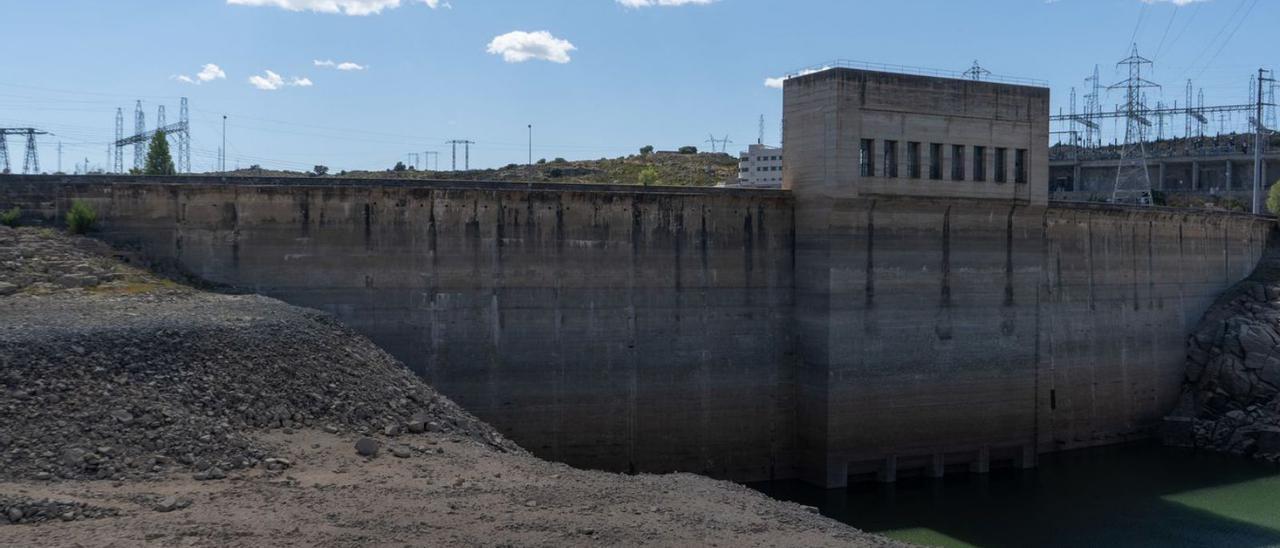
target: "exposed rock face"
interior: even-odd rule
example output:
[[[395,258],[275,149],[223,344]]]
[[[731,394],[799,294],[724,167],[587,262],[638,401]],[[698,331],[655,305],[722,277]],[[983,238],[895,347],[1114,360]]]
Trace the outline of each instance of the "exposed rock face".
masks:
[[[1188,342],[1188,364],[1183,396],[1178,409],[1165,421],[1164,440],[1171,445],[1204,448],[1280,462],[1280,270],[1276,251],[1272,250],[1252,276],[1224,294],[1206,314]]]

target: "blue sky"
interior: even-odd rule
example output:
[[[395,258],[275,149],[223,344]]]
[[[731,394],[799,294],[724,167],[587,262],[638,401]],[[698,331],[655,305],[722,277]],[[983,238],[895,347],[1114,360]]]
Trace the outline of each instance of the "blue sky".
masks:
[[[1250,72],[1277,65],[1276,42],[1265,23],[1280,21],[1280,3],[1273,0],[1144,1],[1140,0],[660,0],[680,5],[628,6],[645,0],[447,0],[332,0],[5,0],[0,21],[7,45],[0,60],[0,126],[40,126],[58,134],[41,141],[42,168],[57,169],[56,141],[64,142],[63,170],[86,157],[94,167],[104,164],[116,107],[123,107],[131,129],[134,100],[142,98],[150,126],[160,103],[176,121],[179,95],[191,98],[195,170],[211,169],[219,147],[221,114],[229,115],[228,165],[305,169],[320,163],[339,169],[383,169],[415,151],[438,150],[441,169],[449,165],[447,139],[473,139],[472,167],[491,167],[526,161],[527,124],[534,124],[534,157],[595,158],[628,154],[649,143],[663,150],[691,143],[705,149],[708,133],[731,136],[734,150],[756,140],[758,116],[766,116],[765,142],[777,143],[782,92],[763,85],[766,78],[840,58],[964,71],[976,59],[995,73],[1041,79],[1053,87],[1055,111],[1098,63],[1105,82],[1123,79],[1114,69],[1133,39],[1156,64],[1152,79],[1164,84],[1166,101],[1181,100],[1186,78],[1195,78],[1210,103],[1244,103]],[[218,65],[199,84],[197,76],[206,64]],[[10,154],[21,162],[21,144],[10,141]],[[364,70],[338,70],[339,63],[355,63]]]

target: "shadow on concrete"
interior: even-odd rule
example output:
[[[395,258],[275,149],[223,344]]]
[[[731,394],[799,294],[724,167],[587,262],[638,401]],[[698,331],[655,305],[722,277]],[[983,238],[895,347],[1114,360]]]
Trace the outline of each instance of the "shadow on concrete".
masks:
[[[768,495],[821,508],[823,514],[872,533],[909,529],[927,529],[963,543],[981,546],[1280,546],[1280,467],[1237,458],[1165,448],[1150,443],[1080,451],[1043,456],[1039,470],[997,470],[988,476],[964,475],[938,480],[914,479],[888,485],[868,483],[856,484],[847,489],[825,490],[794,482],[774,482],[751,485]],[[1225,490],[1209,494],[1194,491],[1209,488]],[[1173,496],[1207,511],[1170,500]],[[1253,523],[1236,519],[1247,516]]]

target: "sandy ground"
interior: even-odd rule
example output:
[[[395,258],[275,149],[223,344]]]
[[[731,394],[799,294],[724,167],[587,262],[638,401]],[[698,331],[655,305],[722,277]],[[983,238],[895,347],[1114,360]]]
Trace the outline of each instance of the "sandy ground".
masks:
[[[775,501],[741,486],[692,475],[628,476],[579,470],[527,456],[497,452],[469,440],[439,435],[413,437],[408,458],[394,457],[385,445],[380,455],[369,460],[353,451],[354,437],[304,429],[288,435],[279,430],[264,435],[293,465],[282,472],[256,469],[231,473],[226,480],[200,482],[178,473],[156,482],[122,482],[89,481],[0,483],[0,495],[82,502],[119,511],[116,517],[25,525],[0,525],[0,546],[603,546],[626,545],[679,546],[833,546],[897,544],[822,517],[803,506]],[[174,496],[192,501],[188,508],[167,512],[154,510],[157,501]]]

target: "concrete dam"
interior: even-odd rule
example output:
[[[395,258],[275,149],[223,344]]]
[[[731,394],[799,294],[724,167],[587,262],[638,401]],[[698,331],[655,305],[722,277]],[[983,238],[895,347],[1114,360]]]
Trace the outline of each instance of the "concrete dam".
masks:
[[[786,191],[699,188],[306,179],[0,176],[0,208],[22,207],[26,221],[55,224],[75,199],[89,203],[101,216],[99,237],[202,278],[331,312],[390,351],[451,398],[539,456],[583,467],[636,472],[686,471],[742,481],[797,477],[829,488],[854,478],[894,479],[907,474],[941,475],[960,468],[982,472],[994,465],[1034,466],[1038,453],[1119,442],[1149,435],[1176,403],[1183,375],[1185,337],[1218,294],[1250,273],[1266,245],[1274,221],[1240,214],[1047,201],[1047,89],[837,69],[786,81]]]

